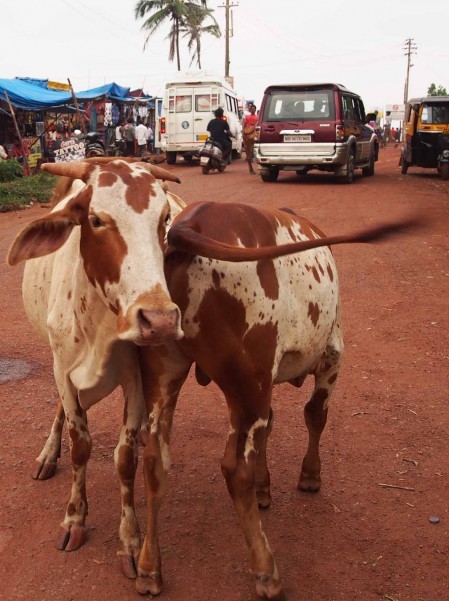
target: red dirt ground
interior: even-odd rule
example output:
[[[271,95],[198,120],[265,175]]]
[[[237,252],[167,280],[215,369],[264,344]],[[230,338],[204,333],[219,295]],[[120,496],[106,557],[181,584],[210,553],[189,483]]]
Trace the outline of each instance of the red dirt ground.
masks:
[[[274,388],[275,425],[269,449],[274,505],[261,516],[290,601],[446,601],[449,597],[449,497],[448,324],[449,255],[448,233],[449,183],[441,181],[435,172],[413,169],[403,177],[398,167],[399,148],[382,149],[375,178],[358,177],[352,186],[337,185],[331,176],[282,174],[277,184],[263,184],[258,177],[249,176],[244,161],[235,162],[222,174],[201,175],[199,167],[181,163],[171,168],[182,178],[182,185],[170,187],[188,203],[197,200],[235,201],[293,208],[333,235],[420,212],[432,220],[426,229],[381,245],[349,245],[335,248],[342,288],[346,354],[322,441],[323,487],[317,495],[301,494],[295,489],[307,438],[301,411],[312,385],[308,381],[300,391],[286,384]],[[36,483],[29,475],[51,425],[56,399],[49,347],[31,330],[21,306],[21,268],[8,268],[2,259],[0,370],[1,415],[0,458],[2,469],[0,500],[0,598],[6,601],[139,600],[132,581],[126,580],[118,570],[119,489],[112,457],[121,419],[122,401],[116,393],[89,411],[89,420],[94,446],[88,471],[89,539],[81,549],[72,553],[56,551],[55,540],[69,495],[71,477],[66,434],[59,468],[54,479]],[[255,601],[254,582],[248,571],[247,549],[219,468],[228,427],[224,397],[214,384],[201,389],[191,375],[182,391],[173,429],[170,486],[161,514],[160,529],[165,587],[160,601]],[[18,230],[45,210],[37,206],[25,211],[0,215],[0,250],[2,258]],[[145,502],[140,469],[136,497],[141,528],[145,519]],[[9,359],[30,362],[30,373],[13,363]],[[439,516],[439,524],[431,524],[429,516]]]

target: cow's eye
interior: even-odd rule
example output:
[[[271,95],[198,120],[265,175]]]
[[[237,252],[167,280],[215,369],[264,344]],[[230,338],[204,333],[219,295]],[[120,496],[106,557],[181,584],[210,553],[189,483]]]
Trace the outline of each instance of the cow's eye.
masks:
[[[95,229],[97,229],[103,226],[104,224],[102,220],[96,215],[91,215],[89,219],[90,219],[91,226]]]

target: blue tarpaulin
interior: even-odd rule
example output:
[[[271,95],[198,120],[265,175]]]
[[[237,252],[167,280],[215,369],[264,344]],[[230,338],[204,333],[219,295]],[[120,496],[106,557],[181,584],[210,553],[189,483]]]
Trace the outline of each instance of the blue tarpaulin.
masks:
[[[7,92],[11,103],[14,107],[26,110],[42,110],[57,109],[72,104],[72,93],[50,90],[39,85],[18,79],[0,79],[0,99],[6,101],[5,91]]]
[[[25,110],[57,110],[65,108],[73,109],[73,99],[70,92],[47,89],[48,80],[42,79],[25,78],[5,79],[0,79],[0,100],[6,101],[5,91],[7,92],[11,103],[14,107]],[[119,85],[113,82],[102,86],[74,93],[79,103],[83,103],[93,101],[102,98],[112,101],[130,102],[134,102],[138,99],[129,95],[131,89]],[[145,100],[142,96],[141,101]]]
[[[120,101],[133,100],[128,98],[130,88],[125,88],[115,83],[111,83],[99,87],[75,93],[77,100],[81,102],[93,100],[105,96],[107,99]]]

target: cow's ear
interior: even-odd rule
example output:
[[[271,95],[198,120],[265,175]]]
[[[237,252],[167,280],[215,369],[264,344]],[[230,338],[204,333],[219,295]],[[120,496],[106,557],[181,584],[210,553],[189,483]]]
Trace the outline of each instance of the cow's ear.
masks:
[[[22,261],[43,256],[56,252],[67,240],[75,226],[80,224],[85,216],[87,216],[89,204],[93,189],[89,186],[81,191],[68,201],[66,205],[60,210],[52,212],[46,216],[34,221],[25,227],[17,236],[10,247],[7,257],[7,262],[11,267]]]

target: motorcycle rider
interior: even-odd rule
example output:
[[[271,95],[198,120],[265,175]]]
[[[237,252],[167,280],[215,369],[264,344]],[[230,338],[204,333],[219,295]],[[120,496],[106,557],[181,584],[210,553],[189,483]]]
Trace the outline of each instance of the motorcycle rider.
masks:
[[[223,161],[228,162],[232,149],[232,142],[230,138],[234,137],[230,130],[228,121],[223,118],[224,112],[222,108],[217,108],[214,112],[215,118],[210,121],[206,127],[214,141],[219,143],[222,147],[223,157]]]

